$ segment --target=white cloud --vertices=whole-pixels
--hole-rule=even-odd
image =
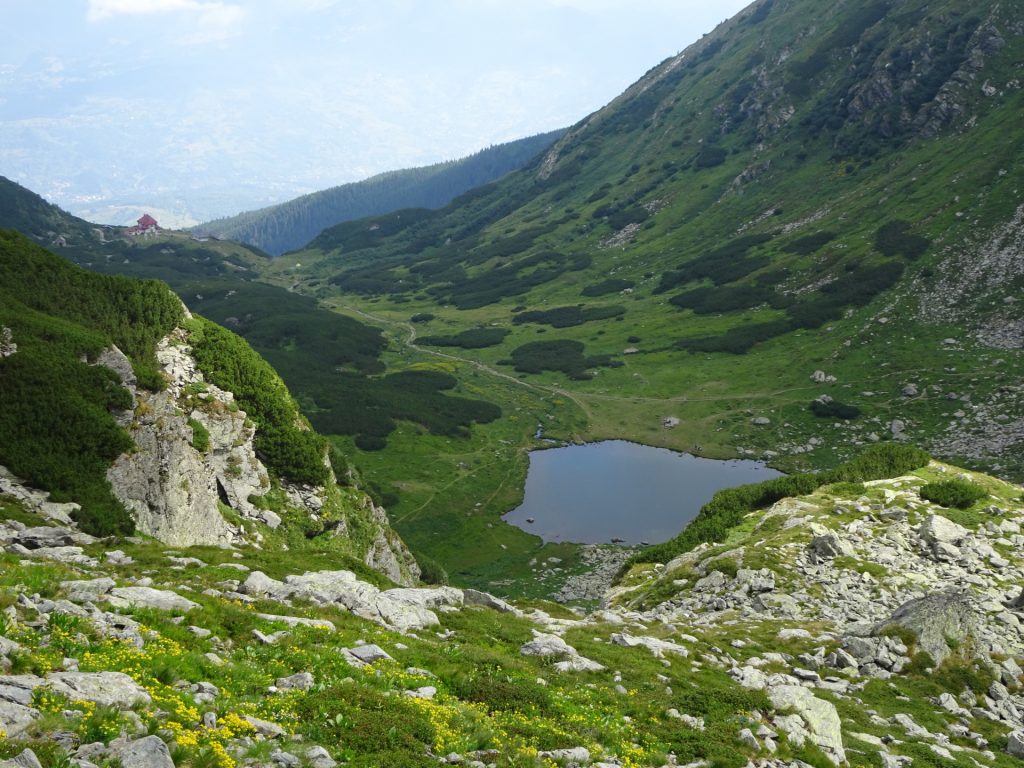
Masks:
[[[246,14],[241,6],[216,0],[207,1],[197,0],[89,0],[87,17],[90,22],[97,22],[118,16],[141,16],[165,13],[186,13],[193,17],[197,31],[188,39],[192,42],[206,42],[223,39],[231,35]]]

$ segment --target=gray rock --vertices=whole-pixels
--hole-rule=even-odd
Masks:
[[[911,630],[917,638],[917,645],[919,649],[927,652],[938,665],[950,654],[949,642],[961,643],[978,630],[977,610],[973,600],[968,594],[960,592],[949,592],[930,595],[909,601],[898,608],[889,619],[874,626],[872,634],[878,636],[893,627],[902,627]]]
[[[18,755],[8,760],[0,761],[0,768],[43,768],[38,758],[31,749],[25,749]]]
[[[255,729],[256,733],[266,738],[271,739],[279,738],[284,736],[286,732],[279,726],[273,723],[257,718],[246,715],[242,718]]]
[[[172,612],[187,612],[200,606],[196,603],[171,591],[137,586],[135,587],[121,587],[110,590],[109,602],[118,607],[147,608]]]
[[[1007,752],[1011,755],[1018,758],[1024,758],[1024,730],[1019,729],[1012,732],[1008,735]]]
[[[760,751],[761,745],[757,738],[749,728],[742,728],[738,735],[739,741],[748,747],[756,751]]]
[[[120,758],[122,768],[175,768],[166,744],[158,736],[148,736],[113,749],[113,753]]]
[[[805,722],[808,735],[826,754],[837,766],[846,760],[842,739],[841,722],[836,709],[831,703],[817,698],[805,687],[793,685],[782,685],[768,688],[768,695],[774,707],[779,710],[792,709]]]
[[[61,588],[67,595],[69,600],[76,602],[96,602],[116,586],[116,582],[112,578],[104,577],[90,580],[65,581],[60,583]]]
[[[755,570],[740,568],[733,582],[733,588],[746,594],[753,595],[773,591],[775,587],[775,576],[773,572],[766,568]]]
[[[535,636],[533,640],[526,643],[520,647],[520,655],[546,657],[567,655],[572,656],[578,655],[576,649],[568,644],[561,638],[555,635],[534,631]]]
[[[31,707],[8,700],[0,700],[0,725],[6,733],[8,738],[13,738],[22,734],[40,715],[39,711]]]
[[[538,757],[559,761],[565,761],[580,764],[590,763],[591,757],[591,752],[586,748],[582,746],[578,747],[540,751]]]
[[[962,526],[940,515],[934,514],[924,520],[918,527],[917,531],[922,540],[931,545],[943,543],[956,545],[969,536],[970,532]]]
[[[557,662],[553,665],[556,670],[563,672],[584,672],[601,671],[606,668],[597,662],[579,655],[574,655],[562,661]]]
[[[641,636],[633,636],[626,633],[614,633],[610,639],[613,644],[625,647],[645,647],[657,658],[663,658],[666,653],[685,657],[689,656],[689,650],[685,647],[672,642],[651,637]]]
[[[324,619],[313,619],[274,614],[257,613],[256,615],[260,618],[268,621],[284,623],[290,627],[303,626],[333,631],[337,628],[330,620]],[[279,632],[270,637],[272,638],[283,634]]]
[[[507,602],[488,593],[469,588],[463,590],[464,599],[465,605],[472,605],[483,606],[504,613],[518,613],[517,609]]]
[[[104,672],[54,672],[47,675],[47,681],[54,690],[72,699],[84,699],[102,706],[111,706],[127,710],[138,704],[149,705],[152,701],[148,693],[125,673],[106,671]]]
[[[271,754],[271,758],[272,762],[285,768],[297,768],[302,763],[299,757],[290,753],[278,750]]]
[[[809,546],[809,553],[812,562],[817,563],[840,556],[853,556],[854,552],[853,547],[836,532],[825,529],[821,526],[812,529],[814,535]]]
[[[309,763],[312,768],[334,768],[337,764],[328,751],[323,746],[313,746],[306,751],[305,755]]]
[[[312,689],[315,683],[313,675],[308,672],[301,672],[290,676],[276,679],[275,685],[278,689],[287,690],[299,690],[306,691]]]
[[[6,657],[13,653],[20,651],[23,647],[18,643],[0,635],[0,656]]]
[[[433,686],[423,686],[413,690],[407,690],[403,692],[403,695],[409,698],[423,699],[430,700],[436,696],[437,692],[437,688]]]
[[[347,652],[363,663],[368,664],[383,660],[394,660],[390,655],[376,644],[369,644],[367,645],[357,646],[347,649]]]

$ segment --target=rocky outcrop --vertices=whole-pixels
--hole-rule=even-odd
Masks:
[[[404,543],[391,528],[385,510],[374,504],[370,498],[366,497],[363,507],[377,526],[376,534],[365,555],[364,562],[370,567],[384,574],[396,584],[411,585],[418,581],[421,571],[413,556]]]
[[[260,519],[262,514],[248,501],[249,495],[262,495],[269,486],[268,475],[253,450],[254,429],[246,423],[245,413],[236,407],[233,395],[205,382],[191,355],[184,330],[178,329],[159,343],[156,355],[168,388],[155,394],[136,387],[130,367],[116,349],[105,351],[98,361],[115,371],[138,404],[125,420],[137,449],[119,457],[106,474],[114,492],[131,513],[139,530],[175,547],[198,544],[227,545],[241,540],[241,531],[224,520],[218,504],[223,502],[244,516]],[[208,435],[208,445],[196,447],[195,428],[191,422],[198,423]]]
[[[338,605],[361,617],[401,631],[420,629],[439,624],[438,616],[426,606],[449,604],[454,600],[461,603],[461,593],[456,590],[427,589],[382,591],[369,583],[361,581],[350,570],[314,572],[288,576],[282,581],[275,580],[258,571],[252,572],[238,589],[243,595],[285,601],[295,598],[307,600],[317,605]]]
[[[4,326],[0,328],[0,359],[6,358],[11,356],[17,352],[17,345],[13,340],[13,331],[8,327]]]
[[[833,763],[838,765],[847,761],[842,738],[841,721],[834,705],[813,695],[808,689],[798,685],[782,685],[768,689],[767,693],[774,707],[779,710],[792,710],[803,723],[798,723],[783,717],[776,718],[776,723],[780,729],[786,731],[793,742],[799,747],[807,737],[823,750]]]

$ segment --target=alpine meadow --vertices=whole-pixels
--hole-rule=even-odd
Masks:
[[[1024,759],[1024,176],[1024,5],[1018,0],[757,0],[569,127],[494,145],[457,160],[386,172],[178,231],[141,209],[137,227],[86,222],[8,177],[0,186],[0,768],[833,768],[1014,768]],[[606,443],[685,454],[697,467],[741,465],[767,479],[743,486],[697,477],[668,503],[671,532],[647,534],[648,488],[631,479],[613,505],[563,468],[548,506],[521,507],[540,451]],[[173,57],[182,68],[196,45],[227,51],[254,28],[268,4],[88,2],[87,23],[129,35],[139,20],[193,13],[205,36],[176,39]],[[295,115],[288,143],[312,137],[334,114],[313,81],[300,81],[267,45],[267,95],[282,82],[318,107]],[[485,44],[465,40],[482,71],[465,73],[467,93],[485,88],[495,124],[529,77],[487,74]],[[389,80],[384,63],[368,83],[344,82],[346,98],[377,92],[381,113],[362,117],[379,127],[408,94]],[[570,497],[585,499],[584,533],[611,518],[616,537],[562,535],[558,522]],[[227,122],[185,150],[237,164],[250,148],[231,145]],[[320,1],[277,10],[322,19],[324,36],[359,10]],[[50,86],[83,78],[71,57],[46,60]],[[559,18],[585,19],[619,5],[554,3]],[[54,188],[92,178],[89,169],[61,170],[54,154]],[[139,153],[138,189],[150,164],[184,162],[157,151]],[[460,94],[448,93],[430,118],[449,127]],[[134,87],[155,76],[147,59],[122,78]],[[111,47],[92,71],[114,78],[118,51]],[[283,166],[266,187],[293,183],[300,170]],[[58,115],[61,100],[38,95],[33,108]],[[528,3],[520,11],[542,23],[549,5]],[[26,95],[0,81],[0,104]],[[96,179],[96,200],[111,195],[111,180]],[[21,131],[57,130],[42,117]],[[21,70],[0,64],[12,84]]]

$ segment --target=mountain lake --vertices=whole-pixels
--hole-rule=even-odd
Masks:
[[[777,477],[782,474],[760,462],[749,460],[714,460],[618,440],[531,451],[523,504],[504,516],[504,520],[547,541],[593,543],[656,544],[674,537],[695,517],[699,510],[718,490]]]

